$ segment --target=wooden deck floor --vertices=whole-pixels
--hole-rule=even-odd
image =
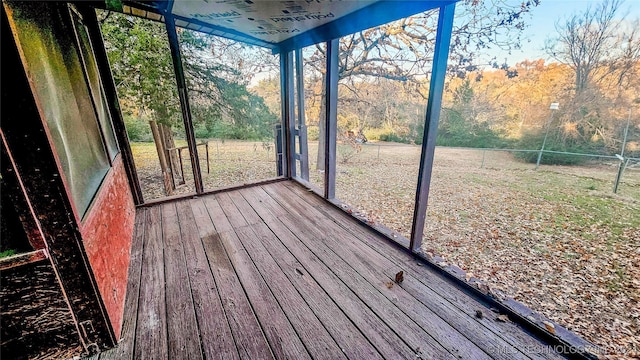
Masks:
[[[544,350],[544,345],[513,323],[497,322],[496,314],[437,273],[296,184],[291,182],[281,182],[138,209],[131,262],[122,339],[117,348],[100,354],[99,359],[305,359],[417,359],[503,359],[556,358],[556,354],[540,354],[528,350]],[[398,285],[391,280],[399,270],[405,271],[404,281]],[[482,318],[475,317],[477,311],[482,311]]]

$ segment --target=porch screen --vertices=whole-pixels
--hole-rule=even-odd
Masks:
[[[87,29],[78,15],[75,11],[71,11],[77,38],[82,59],[88,80],[89,86],[96,110],[100,126],[102,130],[109,155],[111,159],[115,158],[118,152],[117,144],[111,122],[111,118],[101,82],[100,77],[91,42],[89,38]]]
[[[44,118],[68,185],[70,194],[79,215],[84,216],[91,201],[110,167],[110,163],[101,131],[78,53],[78,47],[68,9],[64,6],[46,2],[19,2],[4,2],[24,63],[42,114]]]

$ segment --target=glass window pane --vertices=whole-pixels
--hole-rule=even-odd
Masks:
[[[76,13],[72,11],[72,15],[83,62],[86,70],[86,75],[89,81],[89,85],[97,113],[100,125],[109,154],[112,160],[116,156],[119,151],[112,126],[110,115],[100,78],[95,58],[93,52],[91,43],[85,26],[82,21]]]
[[[65,175],[72,199],[80,215],[84,215],[93,197],[110,167],[103,143],[101,134],[78,56],[73,31],[63,21],[66,10],[52,3],[11,2],[5,4],[10,10],[19,46],[25,60],[28,76],[33,84],[35,93]]]

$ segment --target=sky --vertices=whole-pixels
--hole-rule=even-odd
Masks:
[[[593,8],[599,4],[602,0],[541,0],[541,4],[533,8],[530,16],[527,20],[528,26],[523,33],[522,50],[513,50],[510,55],[508,52],[496,51],[491,54],[497,58],[498,62],[502,62],[506,58],[508,64],[512,65],[526,59],[541,59],[550,60],[543,50],[545,42],[548,39],[556,36],[555,27],[555,23],[574,14],[583,12],[590,6]],[[640,18],[640,0],[626,0],[621,7],[618,13],[619,18],[624,14],[628,14],[626,18],[628,20]],[[513,0],[513,3],[518,4],[522,1]]]

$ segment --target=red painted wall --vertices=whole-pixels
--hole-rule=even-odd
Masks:
[[[127,278],[130,256],[130,250],[135,218],[135,207],[123,164],[121,156],[119,154],[114,161],[113,166],[107,174],[99,191],[85,219],[81,230],[86,252],[111,323],[117,338],[119,340],[123,315],[127,284]]]

